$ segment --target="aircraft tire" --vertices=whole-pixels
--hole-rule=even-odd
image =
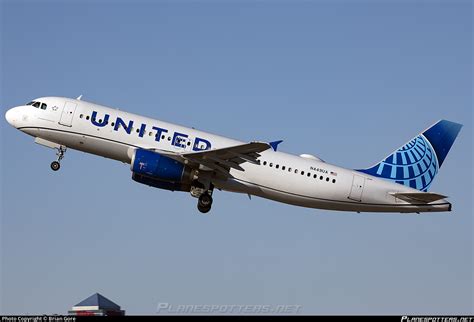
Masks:
[[[57,161],[53,161],[50,166],[53,171],[58,171],[60,168],[60,163]]]

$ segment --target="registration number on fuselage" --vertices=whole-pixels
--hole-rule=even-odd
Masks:
[[[328,170],[327,170],[320,168],[312,167],[311,165],[310,170],[326,174],[328,174]]]

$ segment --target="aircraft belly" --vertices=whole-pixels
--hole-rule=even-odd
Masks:
[[[42,138],[65,146],[69,148],[81,151],[128,163],[130,159],[127,153],[129,146],[127,145],[102,139],[84,135],[66,132],[62,132],[42,129],[38,130],[30,130],[31,134]]]
[[[447,211],[452,206],[447,202],[438,202],[434,204],[417,205],[413,205],[406,203],[395,203],[393,197],[378,189],[374,183],[370,184],[363,197],[360,201],[350,200],[346,185],[350,186],[352,182],[347,180],[347,185],[342,178],[339,178],[339,186],[333,186],[326,188],[326,184],[333,184],[320,181],[305,183],[300,178],[296,179],[290,178],[286,180],[269,175],[261,174],[259,175],[252,171],[246,171],[246,176],[237,173],[234,179],[228,180],[226,184],[221,185],[224,190],[251,194],[257,196],[297,206],[330,210],[361,212],[388,212],[403,213]]]
[[[293,205],[311,208],[342,211],[365,212],[376,212],[399,213],[433,212],[444,211],[449,211],[451,208],[451,204],[445,201],[433,204],[420,205],[400,204],[367,203],[359,203],[348,200],[326,199],[297,195],[274,190],[269,188],[262,188],[258,196],[269,199]]]

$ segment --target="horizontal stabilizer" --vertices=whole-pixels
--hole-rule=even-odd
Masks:
[[[395,197],[410,203],[429,203],[442,199],[447,198],[447,196],[442,195],[434,193],[425,192],[421,192],[417,193],[418,192],[414,193],[391,193],[391,195],[395,196]]]

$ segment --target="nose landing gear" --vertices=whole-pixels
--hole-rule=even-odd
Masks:
[[[53,161],[50,166],[53,171],[58,171],[60,168],[60,162],[64,157],[64,155],[67,149],[66,147],[61,145],[58,149],[57,147],[57,152],[56,154],[58,158],[57,161]]]
[[[53,171],[56,171],[60,169],[60,163],[57,161],[53,161],[50,166]]]

